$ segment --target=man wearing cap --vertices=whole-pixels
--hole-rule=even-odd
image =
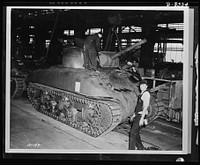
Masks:
[[[133,116],[131,116],[130,120],[132,123],[130,132],[129,145],[129,150],[144,150],[144,147],[141,140],[140,135],[140,130],[145,126],[148,124],[147,121],[147,119],[145,118],[148,113],[148,109],[150,102],[150,94],[148,90],[147,89],[148,85],[146,80],[141,80],[139,84],[139,87],[141,92],[139,96],[138,97],[137,106],[136,104],[135,112]]]
[[[137,70],[139,64],[135,61],[133,63],[128,61],[127,63],[127,67],[128,71],[129,72],[133,75],[131,76],[130,76],[129,80],[134,83],[137,82],[141,81],[142,79],[139,72]]]

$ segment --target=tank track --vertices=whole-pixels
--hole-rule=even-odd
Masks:
[[[154,121],[158,118],[161,117],[165,110],[165,108],[163,102],[154,96],[154,94],[151,94],[150,105],[148,111],[149,109],[149,115],[147,117],[148,123],[150,123]]]
[[[11,96],[12,100],[14,98],[20,97],[24,91],[26,87],[25,82],[25,78],[11,77]]]
[[[99,98],[86,96],[78,93],[61,90],[56,88],[43,85],[36,83],[31,83],[30,81],[27,91],[28,97],[35,109],[40,112],[71,127],[72,127],[95,138],[106,134],[115,128],[122,120],[122,116],[120,104],[118,101],[107,98],[97,97]]]

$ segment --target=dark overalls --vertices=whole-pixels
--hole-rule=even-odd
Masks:
[[[135,109],[135,115],[136,115],[133,122],[132,123],[130,132],[129,137],[130,135],[129,140],[129,150],[135,150],[137,146],[138,151],[139,150],[144,150],[144,147],[142,143],[140,135],[140,130],[145,126],[139,126],[139,122],[141,118],[141,114],[138,114],[139,111],[140,113],[143,109],[143,100],[141,100],[142,95],[147,91],[145,91],[140,95],[139,95],[136,108]]]
[[[90,67],[91,68],[92,68],[96,69],[97,67],[98,52],[100,49],[100,37],[99,39],[98,34],[93,34],[95,35],[88,36],[85,42],[84,43],[84,64]]]

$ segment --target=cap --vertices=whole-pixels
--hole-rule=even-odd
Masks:
[[[138,65],[129,61],[127,63],[128,68],[135,67]]]
[[[144,84],[148,85],[147,81],[145,80],[141,80],[139,83],[139,85]]]
[[[103,36],[101,32],[98,32],[97,34],[99,38],[103,38],[101,37]]]
[[[128,60],[127,65],[132,66],[133,64],[133,63],[129,61]]]

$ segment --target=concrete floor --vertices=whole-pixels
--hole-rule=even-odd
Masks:
[[[30,103],[26,98],[21,98],[19,99],[11,99],[10,118],[10,140],[9,138],[10,149],[52,149],[59,150],[80,151],[98,151],[102,150],[115,151],[124,151],[128,150],[128,142],[127,129],[129,129],[126,123],[124,123],[113,131],[101,137],[97,138],[93,138],[81,132],[59,122],[34,110],[34,109]],[[181,150],[182,143],[181,136],[182,132],[180,128],[169,124],[161,120],[157,120],[141,130],[141,137],[143,141],[144,146],[148,148],[149,147],[155,146],[161,150]],[[126,132],[124,128],[126,127]]]

